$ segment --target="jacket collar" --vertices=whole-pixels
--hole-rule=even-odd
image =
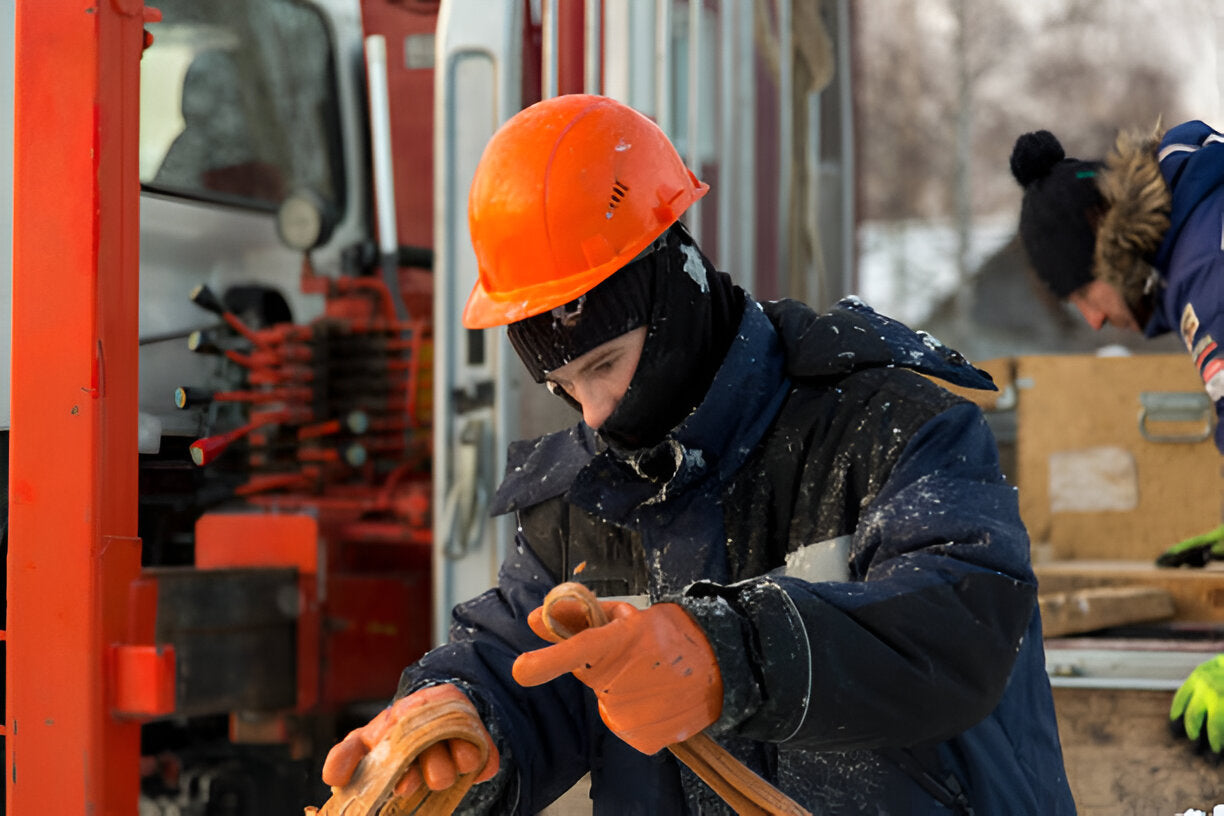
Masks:
[[[903,367],[936,377],[957,385],[986,390],[997,390],[989,374],[972,366],[961,354],[926,332],[916,331],[893,319],[878,313],[856,297],[848,297],[838,302],[829,312],[822,314],[797,301],[783,300],[766,304],[765,310],[776,326],[786,350],[788,375],[797,379],[839,378],[859,370],[880,367]]]

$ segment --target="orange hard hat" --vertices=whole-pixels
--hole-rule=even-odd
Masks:
[[[593,95],[575,94],[555,97],[534,104],[511,117],[491,138],[475,171],[469,197],[469,229],[478,264],[478,279],[462,314],[466,328],[486,328],[515,322],[560,306],[582,295],[632,260],[709,189],[684,164],[671,142],[652,120],[614,99]]]

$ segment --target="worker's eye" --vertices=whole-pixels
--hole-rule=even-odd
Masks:
[[[615,369],[621,358],[621,354],[611,354],[597,361],[588,371],[592,374],[606,375]]]

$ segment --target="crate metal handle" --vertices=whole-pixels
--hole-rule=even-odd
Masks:
[[[1141,392],[1140,399],[1142,407],[1138,417],[1138,425],[1141,436],[1148,441],[1156,443],[1194,444],[1208,439],[1212,434],[1214,419],[1211,398],[1205,392]],[[1148,422],[1199,422],[1203,423],[1202,430],[1178,434],[1161,434],[1149,430]]]

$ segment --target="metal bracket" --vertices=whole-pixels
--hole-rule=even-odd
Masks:
[[[1213,432],[1214,416],[1212,401],[1205,392],[1141,392],[1140,399],[1142,407],[1138,417],[1139,432],[1144,439],[1153,443],[1194,444],[1208,439]],[[1202,421],[1202,429],[1181,434],[1162,434],[1149,430],[1149,422],[1186,423]]]
[[[482,478],[483,462],[488,441],[487,421],[479,418],[465,420],[458,436],[454,468],[455,478],[446,496],[443,519],[442,549],[447,558],[457,560],[478,549],[483,536],[488,513],[489,495]]]

